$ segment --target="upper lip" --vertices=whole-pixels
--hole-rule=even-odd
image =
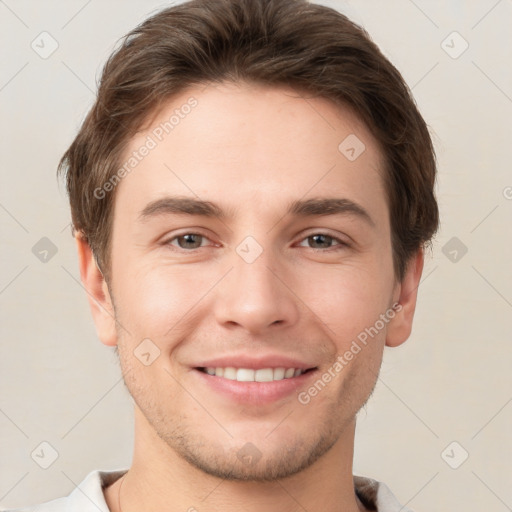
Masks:
[[[305,370],[317,367],[316,365],[283,355],[249,356],[245,354],[220,357],[205,360],[193,366],[197,368],[218,367],[228,367],[254,369],[271,368],[292,368]]]

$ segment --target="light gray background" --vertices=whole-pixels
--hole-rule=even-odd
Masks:
[[[358,423],[354,472],[385,481],[401,501],[416,511],[512,511],[511,433],[512,429],[512,352],[510,324],[512,301],[512,149],[512,0],[454,1],[360,0],[348,2],[323,1],[363,25],[406,79],[433,134],[439,161],[438,195],[443,224],[432,255],[426,262],[412,337],[398,349],[387,349],[376,391]],[[0,0],[1,69],[0,74],[0,156],[2,185],[0,191],[1,258],[0,295],[1,312],[0,399],[0,504],[4,507],[21,506],[68,494],[92,469],[112,469],[130,466],[133,439],[132,402],[123,385],[114,352],[98,342],[79,276],[66,194],[55,178],[56,163],[73,138],[92,101],[102,65],[119,37],[166,3],[143,0],[104,1],[94,0]],[[60,46],[45,60],[31,48],[32,41],[42,46],[40,32],[47,30]],[[48,237],[59,251],[44,264],[31,250],[42,237]],[[37,465],[52,455],[44,440],[58,452],[58,459],[46,470]],[[470,46],[456,59],[465,42],[451,32],[457,31]],[[470,456],[456,470],[449,466],[460,464],[466,451]]]

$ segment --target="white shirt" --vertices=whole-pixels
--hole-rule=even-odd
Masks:
[[[90,472],[80,484],[66,497],[59,498],[40,504],[7,511],[11,512],[110,512],[105,500],[103,489],[109,486],[124,474],[128,469],[108,471],[97,470]],[[376,510],[378,512],[412,512],[411,510],[401,505],[385,484],[372,479],[360,476],[354,476],[354,481],[356,493],[367,508]]]

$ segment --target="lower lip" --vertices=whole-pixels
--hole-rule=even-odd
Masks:
[[[317,370],[311,370],[297,377],[293,377],[276,381],[266,382],[243,382],[210,375],[195,368],[193,373],[197,375],[203,382],[215,391],[230,398],[235,401],[246,404],[261,405],[270,403],[287,397],[300,389],[304,388],[311,378],[316,375]]]

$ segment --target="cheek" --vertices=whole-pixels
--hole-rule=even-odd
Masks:
[[[176,338],[181,328],[186,325],[189,315],[193,315],[196,307],[206,292],[216,280],[208,273],[180,265],[172,265],[153,262],[149,262],[134,268],[124,268],[123,278],[118,281],[116,288],[116,295],[119,299],[119,306],[118,315],[133,328],[129,329],[138,339],[140,335],[162,341]]]
[[[168,344],[171,339],[180,339],[199,319],[215,309],[211,301],[218,295],[214,292],[208,296],[215,282],[219,282],[230,266],[219,264],[180,264],[164,260],[161,255],[147,258],[116,254],[115,259],[114,293],[119,318],[136,338],[133,342],[145,337]],[[283,279],[294,293],[281,288],[284,300],[294,301],[303,312],[301,322],[307,321],[305,317],[320,319],[324,325],[325,335],[336,342],[338,353],[365,329],[373,325],[388,305],[390,290],[388,280],[383,276],[392,276],[390,259],[386,268],[386,261],[370,254],[362,258],[345,258],[341,264],[324,264],[312,262],[282,270]]]
[[[311,273],[301,284],[301,292],[297,294],[324,324],[327,329],[326,333],[333,339],[338,340],[339,350],[356,337],[367,328],[371,327],[388,308],[391,291],[390,284],[383,280],[385,270],[377,266],[364,268],[354,265],[346,265],[337,269],[333,267],[320,270],[316,273]]]

